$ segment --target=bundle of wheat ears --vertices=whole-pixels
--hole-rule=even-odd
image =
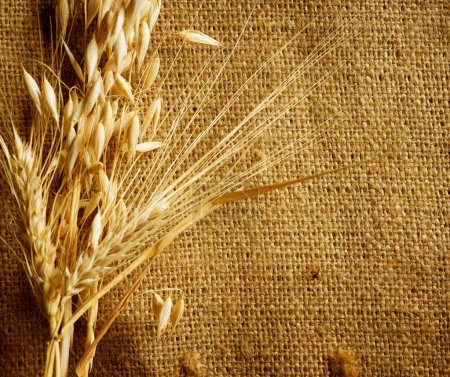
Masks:
[[[342,40],[342,33],[332,32],[300,65],[296,66],[226,135],[201,156],[194,153],[196,148],[214,128],[220,127],[223,117],[241,98],[247,85],[257,78],[289,45],[290,41],[277,50],[227,101],[226,105],[205,125],[200,116],[239,41],[228,52],[218,40],[196,30],[180,30],[171,37],[182,47],[209,49],[212,55],[220,51],[221,63],[212,70],[205,64],[191,80],[203,89],[194,93],[187,85],[176,111],[172,104],[165,104],[160,91],[158,46],[153,46],[151,36],[161,9],[161,0],[90,0],[80,4],[67,0],[58,0],[55,5],[56,28],[51,63],[23,66],[24,82],[35,107],[28,134],[22,136],[14,124],[2,132],[1,143],[3,171],[19,209],[17,238],[21,247],[14,250],[22,262],[37,302],[48,320],[49,336],[44,377],[68,375],[70,349],[74,336],[85,336],[85,351],[77,363],[76,374],[87,377],[98,344],[134,293],[158,254],[182,232],[223,204],[322,176],[325,172],[287,182],[247,189],[244,185],[251,178],[282,161],[296,150],[297,143],[269,151],[255,163],[241,162],[263,134],[309,93],[299,93],[280,103],[275,102],[309,69]],[[158,337],[169,327],[175,327],[183,315],[184,298],[154,292],[152,302]],[[139,273],[120,302],[96,327],[100,299],[135,271]],[[77,12],[84,15],[85,44],[82,54],[76,53],[69,41]],[[86,319],[86,334],[74,334],[74,323]],[[62,71],[71,69],[76,82],[70,85],[62,79]]]

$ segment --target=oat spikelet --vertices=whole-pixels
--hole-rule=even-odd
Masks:
[[[87,97],[85,102],[80,103],[79,107],[77,108],[80,110],[80,114],[87,115],[91,112],[95,105],[100,95],[103,88],[103,81],[101,77],[102,76],[99,76],[93,86],[90,88],[89,93]],[[79,119],[78,114],[73,116],[74,120],[78,121]]]
[[[85,27],[88,28],[97,15],[99,11],[100,7],[100,0],[88,0],[87,13],[86,23]]]
[[[147,67],[144,73],[144,84],[143,86],[145,90],[149,90],[152,86],[157,78],[160,67],[160,59],[158,55],[157,55],[152,58]]]
[[[28,91],[39,113],[42,113],[41,106],[41,101],[40,99],[41,95],[40,90],[38,85],[31,75],[23,68],[23,70],[24,76]]]
[[[161,0],[150,0],[151,10],[150,8],[149,26],[150,31],[152,31],[155,25],[160,13],[161,7]]]
[[[140,69],[143,63],[147,53],[148,48],[150,44],[150,30],[148,24],[144,22],[142,22],[140,26],[140,41],[138,47],[138,69]]]
[[[155,133],[158,126],[159,121],[161,112],[162,105],[161,98],[158,97],[158,98],[153,101],[144,119],[143,124],[143,131],[145,132],[150,129],[151,129],[153,134]]]
[[[46,78],[44,78],[43,89],[43,96],[46,104],[51,112],[52,115],[56,121],[57,122],[59,122],[58,101],[55,92],[53,88]]]
[[[172,311],[170,319],[170,322],[173,329],[177,326],[181,319],[185,310],[185,303],[183,298],[180,298],[175,304]]]
[[[77,160],[79,156],[79,154],[82,144],[82,136],[80,135],[76,135],[71,145],[71,146],[70,150],[66,164],[66,174],[69,178],[71,176]]]
[[[86,66],[87,80],[88,84],[92,79],[97,65],[98,57],[98,46],[96,41],[95,38],[92,38],[87,47],[85,57]]]
[[[86,221],[86,220],[94,211],[98,206],[102,197],[102,193],[100,192],[96,192],[98,193],[93,194],[85,206],[83,215],[82,222]]]
[[[184,30],[180,32],[179,31],[179,35],[184,41],[193,45],[202,45],[216,47],[222,47],[222,44],[218,41],[211,37],[199,31],[193,30]]]
[[[57,0],[56,7],[56,17],[58,28],[58,33],[60,37],[60,38],[64,38],[66,31],[68,23],[70,10],[68,0]]]
[[[65,42],[63,40],[63,43],[66,53],[75,72],[80,80],[84,80],[84,78],[82,70],[79,64],[76,60],[74,56]]]
[[[152,310],[155,317],[156,322],[159,323],[159,320],[162,309],[164,305],[164,301],[161,296],[156,293],[153,293],[152,302]]]
[[[95,132],[93,136],[93,151],[96,161],[99,161],[103,153],[105,145],[105,129],[103,125],[104,124],[100,122],[97,126],[95,130]]]
[[[115,88],[117,93],[127,98],[130,102],[134,102],[134,98],[131,85],[123,76],[119,75],[115,83]]]
[[[140,123],[139,118],[136,114],[133,118],[133,120],[128,132],[128,146],[129,156],[131,159],[135,157],[136,153],[136,149],[139,137],[140,129]]]
[[[116,66],[117,73],[121,73],[123,69],[124,65],[124,61],[127,53],[127,47],[126,38],[123,30],[121,30],[115,43],[114,50],[115,68]]]
[[[159,340],[167,327],[168,326],[171,315],[173,304],[172,298],[169,296],[164,303],[162,307],[158,322],[157,331],[157,336]]]
[[[153,141],[150,141],[146,142],[140,143],[136,145],[136,151],[142,153],[149,152],[162,147],[164,146],[164,143],[160,142]]]
[[[102,217],[100,212],[97,212],[97,213],[92,222],[92,230],[91,241],[92,247],[95,251],[98,247],[100,238],[102,230]]]

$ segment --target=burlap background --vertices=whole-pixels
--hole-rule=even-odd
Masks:
[[[183,235],[158,261],[141,291],[152,288],[177,287],[185,291],[188,310],[178,330],[157,343],[148,294],[136,299],[119,318],[97,352],[92,376],[187,376],[182,355],[197,353],[210,376],[328,376],[328,354],[338,347],[352,349],[360,356],[363,376],[441,376],[450,374],[449,290],[450,286],[448,203],[449,145],[448,141],[449,103],[449,6],[446,0],[335,2],[288,0],[262,0],[254,12],[241,48],[217,96],[218,100],[232,93],[236,82],[315,16],[325,10],[325,14],[285,54],[242,105],[242,113],[266,88],[315,47],[324,33],[356,16],[345,43],[305,78],[306,84],[337,68],[337,72],[272,132],[266,141],[299,138],[323,120],[340,112],[322,139],[264,178],[268,182],[292,178],[326,168],[373,158],[375,162],[298,187],[228,206]],[[2,245],[1,259],[0,374],[7,376],[38,376],[43,365],[47,326],[38,313],[20,265]],[[0,75],[2,93],[9,101],[13,120],[25,129],[31,108],[21,79],[20,62],[39,57],[37,10],[34,0],[2,0],[0,6]],[[188,27],[199,9],[194,26],[224,40],[235,40],[251,10],[253,1],[205,1],[199,11],[200,1],[166,1],[159,30],[173,31]],[[14,233],[6,209],[13,205],[9,199],[1,199],[0,235],[11,242]],[[165,100],[169,103],[188,76],[199,67],[184,61],[180,78],[173,81]],[[176,54],[176,42],[162,47],[164,65]],[[192,62],[203,59],[210,51],[196,50]],[[7,126],[7,112],[2,101],[2,126]],[[8,198],[5,185],[2,181],[2,198]],[[244,114],[236,112],[235,121]]]

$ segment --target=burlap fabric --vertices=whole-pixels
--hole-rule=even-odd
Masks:
[[[297,84],[300,89],[331,72],[337,71],[302,103],[267,136],[266,143],[299,139],[326,119],[338,114],[315,142],[260,180],[266,182],[286,180],[323,169],[366,160],[373,162],[310,183],[223,208],[185,234],[159,258],[141,290],[143,294],[128,306],[97,350],[92,376],[173,376],[196,375],[186,363],[185,357],[205,366],[197,375],[227,376],[328,376],[328,354],[338,348],[352,349],[359,357],[363,376],[442,376],[450,374],[449,290],[450,286],[448,203],[449,146],[448,141],[449,105],[449,6],[446,0],[334,2],[287,0],[263,1],[257,5],[244,35],[238,59],[234,59],[216,95],[218,105],[235,90],[240,79],[253,71],[268,55],[321,12],[317,23],[307,30],[257,84],[229,119],[230,124],[241,118],[259,96],[312,50],[326,33],[342,24],[352,30],[341,46]],[[47,326],[37,309],[20,265],[2,243],[0,257],[1,341],[0,374],[7,376],[39,375],[43,366]],[[22,80],[20,62],[40,56],[36,1],[2,0],[0,6],[0,75],[2,93],[9,102],[12,119],[25,130],[31,107]],[[251,12],[253,1],[203,1],[166,1],[158,30],[176,31],[193,25],[225,41],[234,41]],[[149,296],[145,290],[172,287],[184,289],[188,310],[178,329],[157,343]],[[182,72],[174,76],[164,99],[168,104],[210,51],[197,49],[180,65]],[[2,182],[0,234],[8,243],[15,238],[7,209],[14,207]],[[169,39],[162,47],[163,65],[175,56],[178,45]],[[2,127],[8,126],[8,114],[2,101]],[[43,24],[51,7],[40,7]],[[109,308],[120,296],[119,291],[110,296]]]

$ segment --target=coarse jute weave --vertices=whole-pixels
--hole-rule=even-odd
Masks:
[[[246,76],[287,40],[315,17],[319,17],[255,86],[229,119],[230,125],[240,119],[269,87],[305,57],[328,32],[343,24],[352,31],[343,44],[309,72],[299,90],[330,73],[335,72],[268,135],[264,142],[298,140],[328,118],[335,116],[329,127],[304,150],[261,179],[264,183],[286,180],[329,168],[369,160],[373,162],[307,184],[227,206],[182,235],[158,260],[137,297],[120,316],[97,351],[92,376],[176,376],[197,375],[185,365],[186,354],[205,366],[202,374],[210,376],[328,376],[328,354],[338,348],[352,349],[360,359],[362,376],[442,376],[450,374],[450,340],[449,185],[449,5],[447,0],[340,1],[260,0],[254,11],[238,52],[215,95],[216,110]],[[38,312],[21,266],[3,244],[1,248],[0,376],[39,376],[44,362],[47,325]],[[38,8],[35,0],[2,0],[0,4],[0,89],[8,102],[14,122],[24,131],[30,119],[31,104],[22,81],[21,62],[39,57],[38,9],[44,26],[51,8],[46,1]],[[236,0],[174,1],[165,1],[157,32],[177,31],[192,26],[232,44],[250,16],[254,1]],[[174,287],[183,289],[188,309],[178,329],[157,342],[148,289]],[[207,48],[182,51],[192,59],[182,60],[163,97],[169,104],[210,52]],[[1,187],[0,236],[11,243],[15,234],[9,223],[15,207],[2,180]],[[178,41],[168,38],[160,50],[166,68],[177,52]],[[8,115],[2,101],[2,128],[8,125]],[[121,297],[116,290],[104,311]]]

